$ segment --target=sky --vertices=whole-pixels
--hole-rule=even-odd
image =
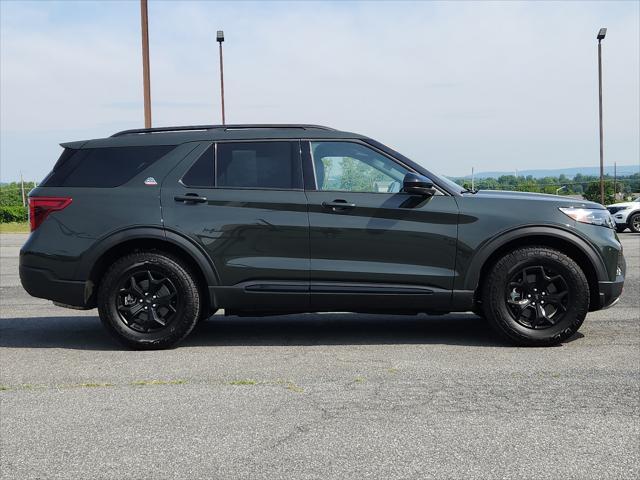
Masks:
[[[455,176],[484,171],[592,166],[599,164],[598,127],[597,30],[607,26],[607,38],[603,41],[605,164],[640,164],[640,1],[576,2],[192,2],[149,1],[152,109],[154,126],[220,123],[220,94],[216,30],[224,29],[225,103],[228,123],[315,123],[368,135],[390,146],[433,171]],[[140,9],[138,1],[19,2],[0,0],[0,180],[42,180],[59,156],[62,142],[109,136],[120,129],[143,127]]]

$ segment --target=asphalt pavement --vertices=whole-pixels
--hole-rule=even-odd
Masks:
[[[579,333],[561,346],[550,348],[515,348],[500,341],[479,318],[469,313],[440,316],[382,316],[347,314],[322,314],[258,318],[214,317],[202,325],[181,347],[166,351],[138,352],[122,349],[104,332],[95,310],[85,312],[56,308],[50,302],[29,297],[19,284],[16,255],[26,235],[0,235],[0,477],[8,479],[258,479],[405,479],[519,478],[530,479],[634,479],[640,477],[640,235],[622,234],[629,274],[621,300],[614,308],[589,314]]]

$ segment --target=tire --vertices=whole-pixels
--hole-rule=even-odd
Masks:
[[[547,247],[525,247],[514,250],[498,260],[491,270],[486,280],[483,296],[483,308],[489,323],[500,335],[515,344],[523,346],[550,346],[559,344],[574,335],[583,323],[589,308],[589,286],[583,271],[573,260],[561,252]]]
[[[625,225],[616,225],[616,229],[617,233],[623,233],[627,228],[627,226]]]
[[[636,233],[640,233],[640,212],[636,212],[631,215],[628,220],[628,227],[632,232]]]
[[[163,349],[174,346],[186,337],[193,329],[201,317],[202,305],[201,294],[194,276],[180,259],[165,253],[153,251],[133,253],[118,260],[109,268],[99,286],[98,295],[98,307],[101,321],[110,333],[119,341],[130,348],[142,350]]]

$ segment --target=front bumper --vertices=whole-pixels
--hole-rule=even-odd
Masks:
[[[625,225],[628,223],[628,219],[630,211],[628,210],[622,210],[612,214],[612,217],[617,225]]]
[[[626,261],[622,251],[619,252],[615,276],[615,280],[611,281],[598,281],[599,301],[599,308],[602,309],[608,308],[616,304],[623,290],[626,272]]]
[[[600,305],[600,309],[604,309],[608,308],[612,306],[616,303],[620,296],[623,290],[624,281],[624,277],[620,278],[613,282],[605,281],[598,282],[599,286]]]

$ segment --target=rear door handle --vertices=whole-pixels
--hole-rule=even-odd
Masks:
[[[175,202],[194,203],[205,203],[207,202],[207,198],[199,195],[195,193],[188,193],[184,195],[178,195],[174,197]]]
[[[334,211],[352,209],[356,207],[356,203],[350,203],[342,199],[338,199],[331,202],[322,202],[322,207],[331,209]]]

